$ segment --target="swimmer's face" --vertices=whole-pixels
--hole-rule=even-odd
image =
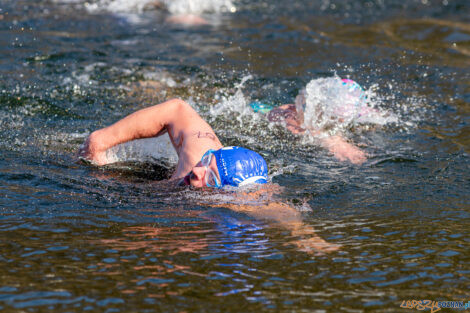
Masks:
[[[189,174],[184,177],[183,181],[184,185],[190,185],[194,187],[203,187],[207,186],[214,187],[218,187],[220,184],[220,177],[219,175],[215,157],[211,156],[209,161],[207,158],[203,157],[201,161],[199,161]]]

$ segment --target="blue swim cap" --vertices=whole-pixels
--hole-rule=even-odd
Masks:
[[[268,169],[266,162],[259,154],[251,150],[235,146],[225,147],[213,152],[216,159],[217,166],[222,185],[241,186],[253,183],[263,184],[267,183],[268,175],[267,171]]]

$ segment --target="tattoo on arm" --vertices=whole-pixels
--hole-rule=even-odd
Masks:
[[[213,133],[209,132],[202,132],[200,131],[196,133],[197,137],[200,138],[208,138],[215,141],[216,140],[216,136]]]

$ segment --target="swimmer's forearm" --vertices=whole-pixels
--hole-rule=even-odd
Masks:
[[[329,150],[333,150],[336,146],[346,144],[344,143],[348,144],[345,139],[341,137],[336,135],[334,136],[321,136],[321,133],[319,132],[315,135],[319,136],[322,146],[328,149]]]

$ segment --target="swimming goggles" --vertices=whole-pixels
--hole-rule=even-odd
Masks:
[[[205,177],[205,182],[208,187],[210,187],[221,188],[222,186],[217,175],[209,166],[213,157],[215,158],[214,154],[212,153],[216,151],[211,149],[205,153],[201,159],[201,165],[205,167],[206,169]]]

